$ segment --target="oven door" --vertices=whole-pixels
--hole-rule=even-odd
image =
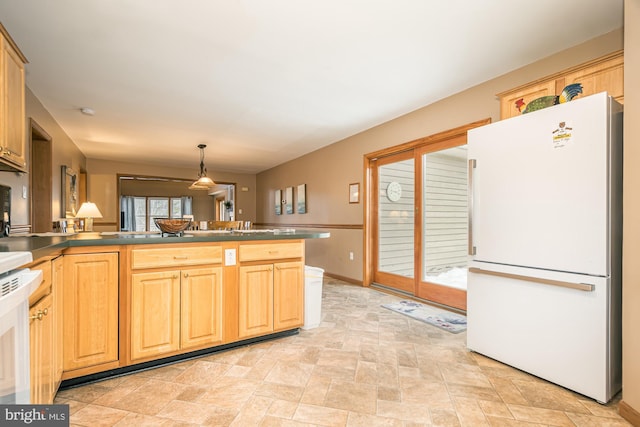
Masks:
[[[25,270],[16,271],[15,275],[20,275],[20,286],[6,295],[0,298],[0,404],[30,404],[30,368],[29,309],[28,297],[38,287],[42,280],[42,272],[38,270],[33,271]]]

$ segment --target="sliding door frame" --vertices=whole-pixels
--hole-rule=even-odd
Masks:
[[[377,232],[375,228],[378,214],[375,210],[377,206],[375,190],[377,186],[374,179],[376,175],[377,160],[404,152],[414,151],[414,157],[424,150],[436,151],[448,148],[455,145],[466,145],[467,131],[471,129],[491,123],[491,119],[487,118],[445,131],[370,153],[364,155],[363,164],[363,221],[364,225],[363,242],[363,286],[370,286],[373,282],[374,273],[376,266],[374,249],[376,244]],[[421,192],[422,188],[420,180],[416,180],[416,227],[416,231],[421,230],[421,225],[417,222],[421,220],[421,209],[420,205],[422,198]],[[421,279],[419,270],[416,276],[416,290]],[[417,236],[415,241],[420,242],[421,238]],[[416,251],[422,250],[416,245]]]

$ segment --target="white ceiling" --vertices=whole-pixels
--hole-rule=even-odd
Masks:
[[[0,19],[28,59],[27,85],[88,158],[170,164],[197,169],[199,161],[198,143],[206,143],[205,162],[209,170],[256,173],[335,142],[551,54],[623,26],[623,0],[443,0],[37,0],[1,0]],[[80,114],[82,106],[95,110],[94,117]]]

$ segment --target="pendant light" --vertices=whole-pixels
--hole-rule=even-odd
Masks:
[[[215,182],[210,178],[206,176],[206,169],[204,166],[204,148],[206,148],[206,144],[200,144],[196,147],[200,149],[200,171],[198,175],[198,179],[189,187],[189,189],[196,190],[208,190],[210,187],[215,185]]]

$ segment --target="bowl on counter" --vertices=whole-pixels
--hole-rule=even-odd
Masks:
[[[156,225],[161,231],[163,233],[181,235],[191,224],[192,220],[188,218],[153,218]]]

